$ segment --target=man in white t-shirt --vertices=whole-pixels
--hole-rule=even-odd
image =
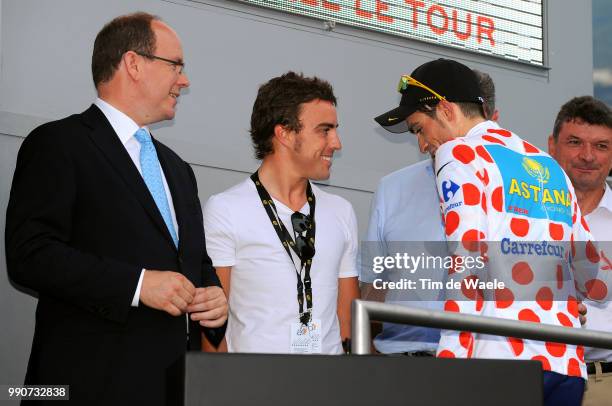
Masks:
[[[561,107],[554,124],[553,134],[549,138],[549,151],[567,173],[574,187],[578,204],[585,217],[595,239],[599,240],[599,248],[608,253],[612,240],[612,192],[605,181],[612,168],[612,114],[609,107],[590,96],[572,98]],[[608,405],[612,396],[612,350],[593,348],[585,348],[585,358],[587,362],[588,382],[582,406]],[[612,332],[612,305],[608,302],[601,303],[585,300],[588,310],[588,315],[585,328],[595,330]]]
[[[359,296],[356,261],[358,240],[356,218],[350,203],[341,197],[329,194],[308,181],[329,179],[333,155],[341,146],[337,131],[336,99],[330,84],[322,80],[289,72],[271,80],[260,87],[252,112],[250,130],[256,157],[263,161],[257,172],[239,184],[210,198],[204,209],[207,248],[229,300],[230,312],[226,336],[228,352],[337,354],[342,352],[342,341],[350,337],[350,302]]]

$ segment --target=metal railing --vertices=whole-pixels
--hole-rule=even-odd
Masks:
[[[467,331],[495,335],[579,345],[609,349],[612,349],[612,334],[600,331],[563,327],[540,323],[536,323],[473,315],[422,309],[369,301],[355,300],[352,305],[352,336],[351,345],[352,353],[360,355],[370,353],[370,321],[390,322],[445,329]]]

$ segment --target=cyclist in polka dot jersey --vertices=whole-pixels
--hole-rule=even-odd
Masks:
[[[402,95],[400,106],[376,118],[377,122],[393,133],[409,131],[417,135],[421,151],[435,155],[435,173],[447,240],[453,255],[481,257],[486,266],[462,272],[449,269],[448,279],[461,289],[447,289],[444,310],[580,328],[577,298],[588,297],[595,300],[606,300],[611,273],[598,275],[600,256],[578,207],[570,181],[556,162],[548,155],[511,132],[484,118],[477,79],[469,68],[454,61],[441,59],[420,66],[410,75],[402,76],[398,89]],[[541,361],[544,372],[544,392],[546,404],[580,405],[586,374],[583,347],[557,343],[443,330],[437,353],[438,357],[531,359]],[[502,282],[491,287],[474,286],[474,282]]]

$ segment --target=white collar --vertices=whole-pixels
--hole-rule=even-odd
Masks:
[[[608,184],[609,183],[605,182],[605,189],[604,194],[600,200],[600,201],[596,209],[602,208],[607,210],[612,213],[612,190]]]
[[[94,104],[101,110],[112,126],[123,145],[125,145],[140,127],[130,117],[107,102],[100,98],[96,98]],[[148,132],[149,132],[148,127],[142,127]]]
[[[479,123],[479,124],[476,125],[469,130],[465,136],[466,138],[469,137],[482,134],[484,132],[484,128],[488,129],[491,128],[500,129],[499,125],[495,122],[490,120]]]

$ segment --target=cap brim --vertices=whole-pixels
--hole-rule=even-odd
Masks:
[[[385,129],[390,132],[395,133],[404,133],[409,131],[408,125],[406,122],[406,118],[416,111],[416,107],[412,106],[404,105],[405,106],[400,106],[385,113],[376,117],[375,116],[375,121],[381,125]]]

